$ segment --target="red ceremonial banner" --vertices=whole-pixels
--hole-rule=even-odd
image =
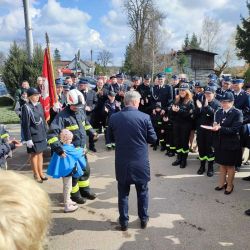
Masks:
[[[44,57],[44,59],[42,71],[42,75],[44,79],[43,85],[41,91],[41,95],[40,102],[43,107],[46,121],[49,121],[50,117],[50,108],[55,104],[56,100],[55,90],[54,81],[53,68],[52,61],[51,63],[49,52],[47,47],[45,50]]]

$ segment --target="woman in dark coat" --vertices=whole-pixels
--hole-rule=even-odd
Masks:
[[[48,178],[43,174],[43,151],[45,151],[47,147],[47,142],[46,137],[47,139],[46,130],[47,130],[43,109],[39,102],[40,93],[34,88],[30,88],[27,92],[29,101],[26,105],[25,103],[22,108],[21,123],[24,135],[24,139],[26,143],[27,147],[27,151],[30,155],[31,164],[34,176],[37,182],[41,183]]]
[[[218,191],[225,189],[225,194],[228,195],[233,191],[234,187],[233,183],[234,179],[235,171],[235,165],[238,165],[241,160],[241,149],[239,132],[243,122],[243,115],[241,111],[233,107],[234,101],[234,97],[232,93],[228,92],[220,99],[222,109],[218,110],[215,115],[214,124],[212,129],[214,132],[215,161],[220,165],[220,169],[219,186],[214,189]]]

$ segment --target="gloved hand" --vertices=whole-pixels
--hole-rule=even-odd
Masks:
[[[54,112],[60,112],[62,108],[62,107],[61,103],[57,102],[53,105],[53,108]]]
[[[26,143],[26,144],[28,148],[32,148],[34,145],[33,141],[32,140],[28,140]]]

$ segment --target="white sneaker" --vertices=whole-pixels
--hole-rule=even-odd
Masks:
[[[70,199],[69,204],[74,206],[78,204]]]
[[[64,213],[68,213],[76,211],[78,208],[79,207],[75,205],[75,206],[71,204],[66,204],[68,205],[65,205],[64,209]]]

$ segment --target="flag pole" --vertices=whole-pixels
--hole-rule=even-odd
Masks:
[[[46,45],[48,53],[49,60],[50,66],[52,73],[51,71],[51,76],[53,84],[54,95],[55,97],[55,102],[58,102],[58,97],[56,93],[55,79],[54,74],[54,70],[53,63],[51,58],[50,47],[49,37],[47,31],[45,34],[46,41]]]

